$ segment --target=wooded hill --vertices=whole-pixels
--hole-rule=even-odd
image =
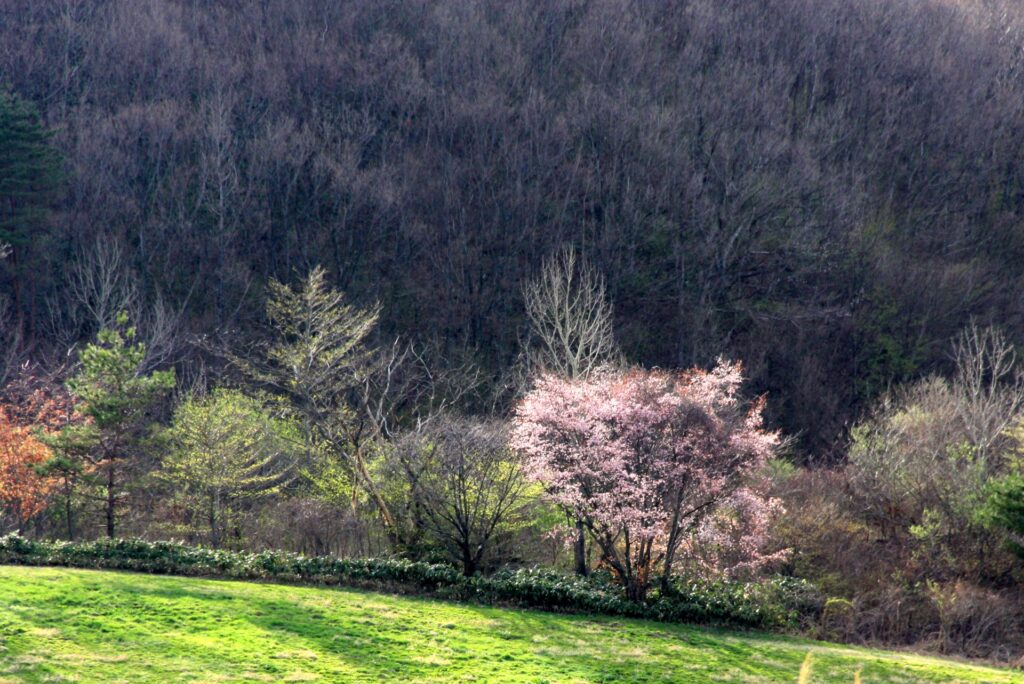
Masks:
[[[651,3],[616,0],[260,0],[0,0],[0,83],[16,96],[2,107],[35,107],[63,172],[26,215],[23,192],[0,183],[0,224],[13,253],[0,264],[0,289],[7,303],[3,344],[7,370],[28,359],[50,363],[93,335],[127,303],[154,348],[188,380],[210,363],[191,336],[244,337],[263,314],[264,287],[272,277],[291,283],[322,263],[334,284],[363,306],[381,302],[380,344],[402,335],[455,366],[472,356],[489,384],[472,401],[499,407],[528,333],[521,286],[560,245],[573,244],[607,279],[619,343],[627,359],[650,366],[708,366],[720,352],[744,361],[754,391],[770,392],[769,421],[799,438],[808,457],[832,456],[864,405],[892,383],[948,368],[950,339],[973,318],[1024,339],[1024,94],[1021,9],[1017,3],[980,0],[667,0]],[[10,146],[0,141],[0,164],[11,162]]]

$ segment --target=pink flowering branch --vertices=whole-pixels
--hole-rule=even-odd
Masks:
[[[740,364],[720,363],[713,370],[678,372],[634,370],[623,373],[602,371],[585,378],[571,380],[552,375],[543,376],[517,408],[511,443],[525,456],[528,476],[544,486],[549,498],[582,522],[602,551],[602,559],[635,600],[643,600],[653,575],[660,573],[666,586],[680,551],[685,555],[684,565],[726,571],[724,563],[746,568],[759,565],[769,523],[777,508],[751,484],[752,476],[762,469],[778,445],[778,435],[763,429],[763,398],[746,405],[740,398],[742,375]]]

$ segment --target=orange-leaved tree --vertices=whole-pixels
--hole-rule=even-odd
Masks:
[[[44,511],[59,481],[49,470],[52,454],[46,443],[46,435],[51,434],[63,426],[78,419],[70,396],[54,383],[27,369],[4,388],[0,400],[0,509],[21,533],[30,520]]]
[[[14,417],[11,408],[0,405],[0,507],[14,523],[18,531],[22,532],[27,523],[46,508],[48,497],[55,485],[55,480],[41,473],[39,469],[50,459],[50,449],[40,441],[33,426],[20,424]]]

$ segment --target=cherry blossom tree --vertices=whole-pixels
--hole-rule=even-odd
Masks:
[[[721,362],[711,371],[670,372],[658,370],[602,371],[585,378],[569,379],[545,374],[517,408],[511,443],[525,455],[527,475],[544,486],[550,499],[581,520],[602,553],[602,559],[633,600],[644,600],[654,575],[661,574],[664,590],[681,551],[688,566],[699,561],[713,566],[752,567],[768,558],[760,554],[766,540],[767,521],[779,507],[760,492],[756,478],[779,443],[778,435],[763,429],[763,398],[747,404],[740,398],[741,365]]]

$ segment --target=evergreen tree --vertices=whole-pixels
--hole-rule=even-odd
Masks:
[[[1012,474],[999,479],[992,483],[987,504],[987,511],[990,521],[997,527],[1005,531],[1008,535],[1008,546],[1017,555],[1024,559],[1024,476],[1017,474]]]
[[[1012,427],[1005,431],[1005,435],[1016,442],[1017,447],[1007,455],[1006,472],[1001,476],[990,481],[987,486],[988,496],[980,515],[992,527],[1006,534],[1007,547],[1012,552],[1024,560],[1024,419],[1019,419]]]
[[[41,241],[39,236],[47,211],[56,193],[60,179],[60,157],[50,145],[51,134],[43,128],[33,105],[15,95],[0,92],[0,244],[10,251],[14,280],[13,289],[16,309],[19,316],[23,313],[25,302],[25,286],[33,284],[31,247],[38,251]]]
[[[61,454],[81,459],[102,479],[105,492],[104,503],[107,537],[114,537],[117,512],[124,484],[124,464],[137,455],[146,430],[149,426],[148,411],[159,398],[175,386],[175,375],[173,370],[142,373],[142,367],[145,356],[145,345],[135,342],[136,328],[127,326],[127,315],[118,316],[118,328],[101,330],[96,342],[87,346],[80,355],[80,370],[66,383],[86,421],[63,429],[50,445]]]

